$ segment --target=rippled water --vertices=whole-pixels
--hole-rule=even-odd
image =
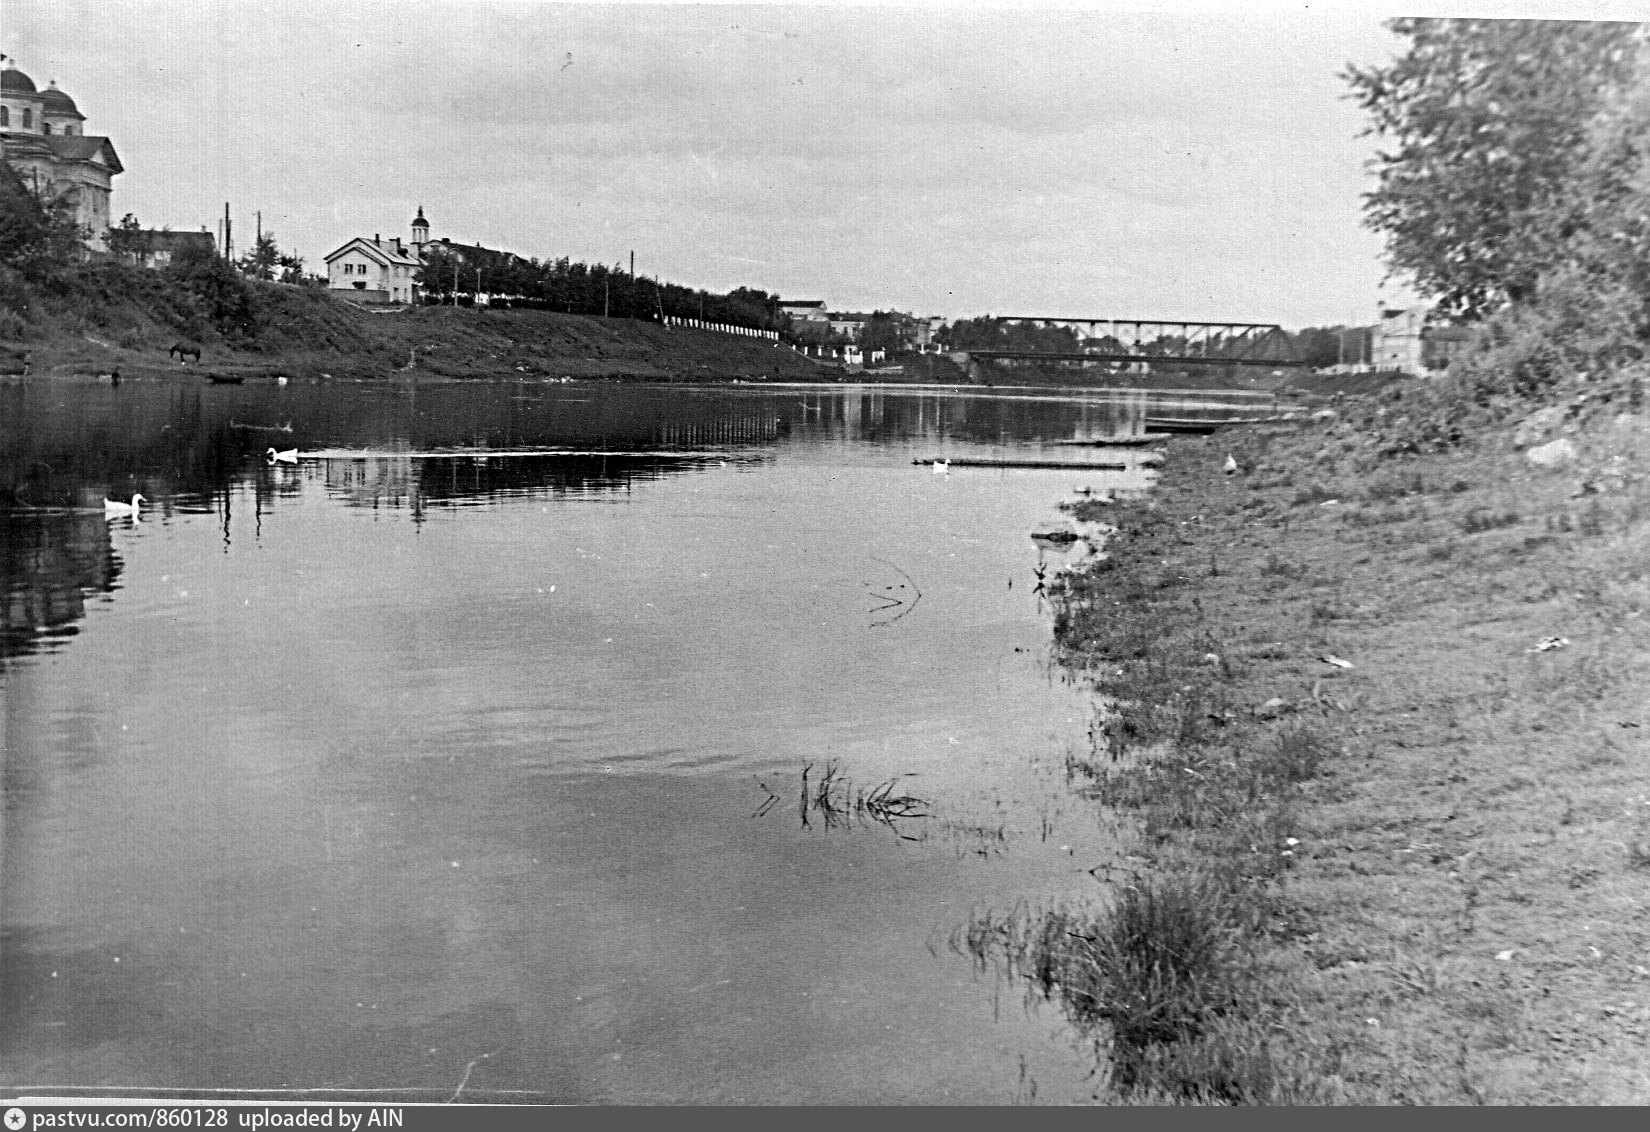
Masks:
[[[1056,443],[1138,426],[1139,402],[1058,395],[810,388],[325,384],[204,389],[180,380],[105,387],[67,382],[0,385],[0,470],[11,506],[0,510],[0,688],[5,715],[0,877],[0,1083],[10,1088],[387,1089],[408,1097],[531,1097],[573,1102],[1010,1102],[1084,1099],[1092,1060],[1053,1010],[1032,1010],[946,944],[972,909],[1100,892],[1090,872],[1111,854],[1103,815],[1066,789],[1065,756],[1087,750],[1091,704],[1049,664],[1050,621],[1036,582],[1062,560],[1027,536],[1064,522],[1056,506],[1075,489],[1141,485],[1135,456]],[[928,468],[934,457],[1129,461],[1131,471]],[[898,821],[852,810],[853,799],[886,783],[921,802]],[[140,491],[152,502],[139,522],[104,518],[100,501]],[[828,774],[844,813],[804,802],[803,773],[815,795]],[[270,444],[302,453],[291,468],[264,461]]]

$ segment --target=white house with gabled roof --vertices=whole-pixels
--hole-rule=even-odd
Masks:
[[[385,239],[375,234],[372,238],[360,237],[353,238],[325,257],[329,288],[351,293],[361,300],[394,303],[413,303],[418,293],[415,277],[422,264],[417,248],[406,245],[398,238]]]

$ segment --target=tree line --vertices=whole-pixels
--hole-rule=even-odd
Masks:
[[[1370,355],[1370,328],[1338,325],[1280,332],[1263,344],[1252,336],[1220,334],[1200,335],[1161,333],[1150,338],[1128,342],[1109,334],[1085,338],[1073,326],[985,316],[953,322],[936,332],[935,339],[942,349],[1025,351],[1057,353],[1109,353],[1164,357],[1204,356],[1214,360],[1254,355],[1257,348],[1264,346],[1267,357],[1294,359],[1316,369],[1362,361]]]
[[[426,246],[424,264],[413,277],[429,303],[464,305],[479,293],[488,295],[490,305],[658,321],[665,316],[696,319],[763,330],[785,330],[788,324],[777,295],[742,286],[724,295],[632,274],[619,265],[589,264],[563,258],[543,261],[491,249],[435,243]]]

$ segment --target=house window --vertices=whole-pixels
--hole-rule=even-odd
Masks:
[[[43,134],[50,137],[52,130],[50,123],[43,123]]]
[[[24,108],[22,114],[22,126],[24,130],[28,130],[32,128],[32,108]]]
[[[9,108],[4,106],[0,106],[0,128],[9,128]]]

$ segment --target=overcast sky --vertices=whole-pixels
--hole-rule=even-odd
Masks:
[[[543,258],[627,265],[633,249],[638,272],[718,292],[743,284],[845,310],[893,309],[958,317],[983,313],[1280,322],[1292,327],[1372,320],[1377,300],[1402,298],[1401,286],[1382,286],[1381,240],[1360,225],[1373,145],[1339,75],[1348,63],[1381,63],[1401,47],[1372,7],[1267,3],[1243,16],[1218,3],[1130,11],[1099,3],[1036,7],[560,4],[514,0],[5,0],[0,45],[41,88],[54,78],[87,117],[87,132],[111,137],[127,171],[116,179],[112,215],[135,214],[144,226],[216,230],[228,201],[238,249],[250,245],[256,217],[318,272],[327,253],[355,235],[406,236],[420,204],[436,235]]]

